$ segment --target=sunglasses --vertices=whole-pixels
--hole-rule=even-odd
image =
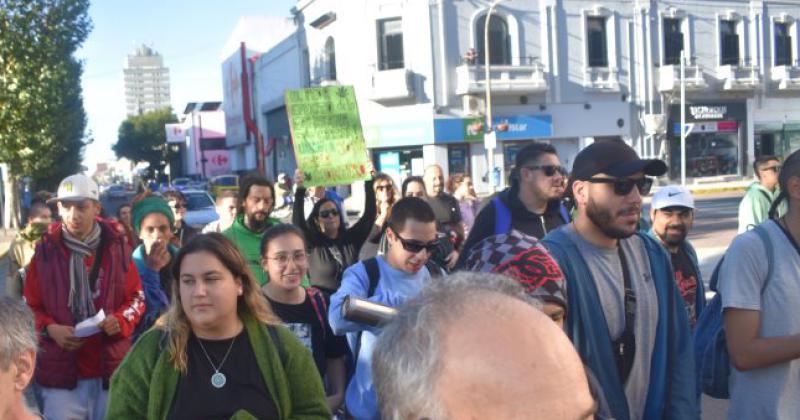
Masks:
[[[187,208],[187,204],[177,203],[172,206],[175,209],[185,209]]]
[[[436,249],[439,245],[439,239],[426,243],[421,243],[417,241],[404,239],[399,234],[395,233],[395,235],[401,243],[404,250],[415,254],[418,253],[424,249],[428,254],[432,254]]]
[[[378,191],[389,190],[393,189],[391,185],[379,185],[374,188]]]
[[[339,212],[337,210],[333,209],[331,210],[323,210],[319,212],[319,217],[324,219],[326,218],[339,216]]]
[[[779,173],[781,166],[779,165],[774,165],[776,166],[765,167],[767,168],[762,168],[761,171],[772,171],[776,173]]]
[[[653,182],[654,181],[650,178],[645,177],[640,179],[624,178],[591,178],[586,181],[593,183],[613,184],[614,193],[619,196],[627,196],[633,189],[636,185],[640,195],[646,195],[650,192]]]
[[[551,177],[557,174],[563,175],[566,174],[566,169],[559,165],[535,165],[531,166],[524,166],[522,167],[531,170],[541,170],[546,176]]]

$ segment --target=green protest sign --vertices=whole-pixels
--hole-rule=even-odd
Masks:
[[[291,90],[286,92],[285,99],[295,154],[298,166],[305,173],[305,186],[329,186],[349,184],[355,181],[368,179],[370,175],[368,171],[369,160],[360,122],[354,90],[352,86],[332,86],[326,87]]]

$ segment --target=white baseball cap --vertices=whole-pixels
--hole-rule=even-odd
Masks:
[[[70,201],[82,201],[88,198],[99,202],[99,190],[97,184],[89,177],[83,174],[76,174],[67,177],[60,182],[57,192],[57,196],[47,201],[49,202]]]
[[[657,210],[669,207],[682,207],[695,209],[694,199],[691,193],[687,188],[676,185],[668,185],[657,190],[653,195],[651,203],[651,208]]]

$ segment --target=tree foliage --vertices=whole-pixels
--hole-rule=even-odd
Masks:
[[[168,152],[166,148],[166,137],[165,124],[178,122],[177,118],[169,107],[138,115],[132,116],[121,123],[118,132],[118,142],[112,147],[118,158],[124,157],[136,163],[143,162],[149,162],[148,170],[152,176],[156,172],[163,173],[165,161],[169,159]]]
[[[73,56],[91,31],[91,22],[88,14],[89,0],[0,0],[0,161],[8,163],[14,176],[31,176],[39,188],[53,188],[62,177],[79,170],[85,143],[86,115],[83,106],[81,79],[84,64]]]

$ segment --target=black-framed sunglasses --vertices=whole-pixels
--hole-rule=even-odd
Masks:
[[[386,185],[379,185],[375,187],[376,191],[391,190],[393,189],[392,185],[388,184],[384,184]]]
[[[644,177],[639,179],[627,178],[591,178],[587,180],[588,182],[609,184],[613,185],[614,193],[619,196],[627,196],[633,189],[635,185],[639,192],[639,194],[643,196],[649,194],[653,183],[653,178]]]
[[[335,217],[339,216],[339,212],[334,209],[330,209],[332,210],[323,210],[319,212],[319,217],[325,219],[331,217]]]
[[[531,170],[541,170],[546,176],[551,177],[557,174],[563,175],[567,172],[565,168],[559,165],[528,165],[522,167]]]
[[[174,209],[186,209],[187,207],[188,206],[184,203],[175,203],[173,206]]]
[[[418,253],[424,249],[430,254],[434,252],[439,245],[439,239],[436,239],[430,242],[426,243],[421,243],[415,240],[408,240],[403,238],[395,232],[395,235],[398,239],[402,245],[404,250],[415,254]]]

